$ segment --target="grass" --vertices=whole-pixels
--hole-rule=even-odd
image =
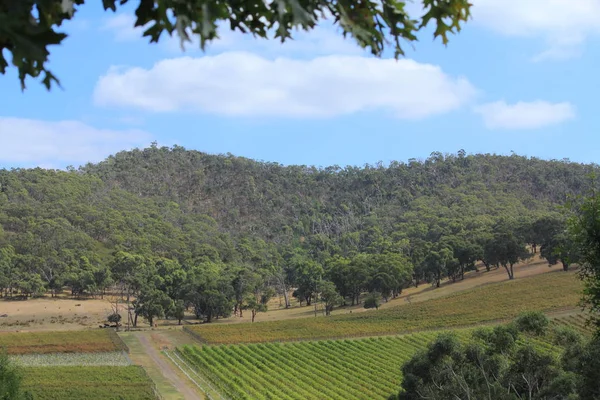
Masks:
[[[153,400],[157,399],[152,381],[141,367],[134,366],[124,367],[55,367],[51,368],[41,367],[23,368],[23,383],[24,389],[32,393],[35,400],[92,399],[115,400],[119,399],[136,400]]]
[[[451,328],[474,325],[509,319],[524,311],[540,310],[547,311],[576,307],[581,296],[582,286],[575,273],[566,273],[561,271],[500,283],[487,285],[423,302],[392,307],[382,310],[334,316],[263,322],[257,322],[253,324],[209,324],[184,328],[205,343],[218,344],[253,343],[282,341],[328,339],[350,337],[389,335],[430,329]]]
[[[6,348],[8,355],[29,354],[70,353],[85,353],[108,352],[118,351],[122,349],[118,336],[110,329],[100,329],[96,330],[75,331],[25,332],[10,332],[0,333],[0,348]]]

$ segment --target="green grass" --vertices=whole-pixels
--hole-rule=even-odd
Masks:
[[[8,354],[16,355],[21,354],[73,353],[85,353],[108,352],[118,351],[122,349],[122,344],[115,332],[109,329],[100,329],[96,330],[72,331],[17,332],[10,332],[0,333],[0,348],[6,348]]]
[[[32,393],[35,400],[62,400],[66,399],[105,400],[116,400],[120,399],[133,400],[153,400],[157,399],[152,381],[141,367],[131,366],[127,367],[39,367],[23,368],[24,379],[23,384],[24,389]]]
[[[185,328],[205,343],[216,344],[255,343],[263,342],[326,339],[367,336],[388,335],[424,330],[468,326],[515,318],[522,311],[542,310],[546,311],[576,307],[581,296],[582,285],[574,273],[565,273],[561,271],[500,283],[487,285],[441,298],[374,311],[328,317],[306,318],[264,322],[249,324],[208,324]]]

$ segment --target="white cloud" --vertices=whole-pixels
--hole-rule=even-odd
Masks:
[[[581,54],[583,44],[587,37],[600,34],[600,1],[596,0],[472,0],[473,23],[507,36],[538,38],[545,40],[548,48],[534,57],[533,61],[539,61],[547,59],[561,59],[570,58]]]
[[[133,15],[123,13],[119,13],[106,19],[104,23],[101,27],[100,30],[111,31],[114,35],[116,40],[120,42],[134,41],[140,39],[142,36],[144,29],[141,27],[134,28],[135,18]]]
[[[551,103],[544,101],[538,100],[531,102],[518,102],[512,105],[502,101],[484,104],[474,108],[474,111],[482,116],[485,126],[490,129],[535,129],[554,125],[575,118],[575,107],[571,104],[567,102],[555,103]]]
[[[379,59],[353,56],[328,56],[307,60],[294,60],[287,58],[268,59],[245,52],[229,52],[218,55],[199,58],[184,57],[160,61],[148,70],[140,68],[121,69],[113,68],[97,82],[94,97],[96,105],[132,107],[156,112],[190,111],[235,116],[329,117],[369,110],[386,110],[401,118],[421,118],[457,109],[472,99],[477,92],[466,79],[450,77],[437,66],[418,63],[412,60]]]
[[[72,164],[76,165],[100,160],[113,153],[124,149],[148,145],[152,139],[151,135],[141,130],[120,130],[98,129],[77,121],[47,121],[7,117],[0,117],[0,162],[15,164],[27,166],[36,165],[65,165]]]

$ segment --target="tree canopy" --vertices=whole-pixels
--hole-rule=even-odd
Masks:
[[[388,400],[455,399],[515,400],[522,399],[542,400],[563,399],[596,399],[600,393],[598,383],[598,356],[600,341],[597,336],[589,340],[570,327],[556,327],[550,332],[546,328],[549,323],[547,317],[540,312],[521,316],[515,323],[474,330],[470,338],[461,338],[455,333],[445,333],[440,335],[423,350],[414,355],[402,368],[403,380],[399,394],[390,396]],[[554,354],[538,344],[540,339],[553,346]]]
[[[403,45],[417,40],[417,32],[433,21],[435,25],[434,37],[440,37],[445,45],[448,41],[448,35],[460,31],[462,23],[470,17],[470,5],[468,0],[423,0],[423,11],[419,16],[409,15],[405,0],[344,0],[340,1],[322,0],[281,0],[263,1],[243,0],[239,1],[193,0],[159,0],[155,1],[140,1],[135,10],[135,26],[144,27],[143,36],[149,38],[150,42],[158,42],[165,32],[169,35],[177,34],[183,43],[191,41],[192,36],[198,37],[202,50],[210,41],[218,39],[219,29],[229,29],[262,38],[285,40],[292,39],[295,29],[311,30],[325,19],[332,20],[344,36],[351,36],[361,48],[368,48],[373,55],[381,56],[388,47],[392,47],[396,58],[404,54]],[[59,80],[47,66],[51,46],[61,44],[68,35],[59,29],[64,22],[74,18],[78,9],[84,5],[85,0],[0,0],[0,73],[4,74],[9,66],[4,50],[12,57],[11,63],[18,71],[18,77],[24,90],[26,77],[42,77],[42,82],[49,91],[54,83],[59,85]],[[131,2],[127,0],[102,0],[102,8],[115,11],[120,7]]]
[[[581,202],[571,205],[575,213],[570,220],[569,228],[570,236],[575,241],[575,247],[568,243],[559,249],[559,255],[574,248],[578,258],[582,263],[581,275],[584,281],[585,286],[584,291],[583,303],[592,313],[592,320],[600,334],[600,196],[596,190],[593,190],[587,197],[583,198]]]

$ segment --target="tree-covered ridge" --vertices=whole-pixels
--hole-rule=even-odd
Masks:
[[[54,293],[68,286],[74,295],[99,294],[116,283],[129,298],[136,298],[136,312],[149,320],[166,314],[178,318],[187,307],[206,320],[248,309],[254,316],[277,291],[285,297],[290,292],[307,305],[319,297],[329,309],[341,303],[360,301],[360,294],[368,291],[385,299],[398,295],[405,286],[426,281],[437,285],[443,278],[460,279],[481,260],[487,268],[504,267],[510,277],[514,276],[513,265],[538,250],[552,263],[562,262],[566,268],[578,258],[569,252],[564,217],[556,208],[573,195],[582,194],[598,184],[589,175],[599,167],[562,161],[547,161],[517,156],[478,155],[433,153],[427,160],[349,167],[286,166],[227,155],[211,155],[178,147],[152,147],[121,152],[100,163],[66,171],[35,169],[0,170],[0,288],[7,294]]]
[[[228,230],[283,236],[290,230],[296,234],[323,233],[329,235],[342,235],[353,228],[367,224],[375,217],[376,223],[389,230],[409,211],[419,212],[423,208],[438,207],[451,216],[464,212],[464,207],[474,208],[469,212],[484,215],[498,215],[516,208],[540,210],[564,203],[570,195],[583,193],[590,186],[589,173],[599,168],[595,165],[585,165],[564,161],[549,161],[519,156],[467,155],[462,151],[455,155],[435,153],[425,160],[372,165],[340,167],[286,166],[277,163],[259,162],[231,155],[210,155],[176,146],[172,148],[155,147],[119,153],[98,164],[85,166],[81,171],[100,177],[104,182],[144,197],[154,197],[176,201],[185,211],[210,215]]]

